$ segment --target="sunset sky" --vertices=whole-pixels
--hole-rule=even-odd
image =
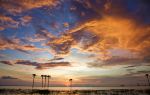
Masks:
[[[74,86],[87,86],[120,85],[125,84],[125,85],[148,84],[145,75],[146,73],[150,74],[150,0],[0,0],[0,85],[30,85],[32,81],[32,75],[33,73],[37,74],[36,79],[37,84],[40,85],[41,79],[40,75],[43,74],[52,76],[51,83],[52,86],[66,86],[68,83],[68,79],[72,78]]]

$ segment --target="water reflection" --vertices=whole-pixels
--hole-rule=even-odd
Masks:
[[[110,90],[72,90],[74,91],[66,90],[61,91],[63,90],[30,90],[14,89],[0,89],[0,95],[150,95],[150,89],[144,90],[139,90],[129,89],[131,90],[124,89],[116,90],[117,89],[112,90],[114,89]]]

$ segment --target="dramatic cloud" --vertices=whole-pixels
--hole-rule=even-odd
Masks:
[[[55,39],[47,43],[56,53],[57,54],[65,54],[69,53],[70,49],[73,48],[79,48],[81,51],[92,52],[96,55],[96,59],[101,60],[104,62],[109,63],[119,63],[125,62],[125,63],[131,60],[135,62],[143,62],[147,62],[149,61],[149,57],[150,37],[150,27],[148,26],[143,26],[139,25],[132,20],[130,19],[118,17],[110,16],[105,16],[101,19],[98,19],[87,22],[81,25],[80,25],[74,29],[70,30],[59,38]],[[110,51],[115,49],[119,49],[123,51],[128,51],[129,53],[127,56],[119,57],[120,55],[117,55],[118,57],[113,57],[116,56],[115,53],[110,53],[112,52]]]
[[[58,0],[38,0],[38,2],[35,0],[20,0],[22,1],[18,0],[13,1],[15,0],[1,0],[0,3],[0,5],[4,10],[13,14],[20,13],[24,11],[30,10],[36,8],[44,7],[45,6],[50,7],[55,6],[60,3],[59,2]]]
[[[40,70],[43,69],[48,69],[49,67],[53,67],[66,66],[70,66],[72,65],[68,62],[51,62],[53,61],[46,63],[44,63],[32,62],[28,60],[15,60],[11,61],[0,61],[0,63],[6,64],[9,65],[13,65],[18,64],[22,65],[35,66],[37,70],[38,69]]]

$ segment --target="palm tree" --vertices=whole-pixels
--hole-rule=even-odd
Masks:
[[[47,75],[44,75],[45,79],[44,87],[46,87],[46,79]]]
[[[33,78],[32,88],[33,90],[34,84],[34,79],[36,75],[37,74],[32,74]]]
[[[42,88],[43,86],[43,79],[44,75],[41,75],[42,79]]]
[[[148,84],[150,87],[149,75],[150,74],[145,74],[146,78],[147,78]]]
[[[69,79],[70,85],[70,91],[72,87],[72,79]]]
[[[49,79],[52,77],[50,75],[46,76],[48,77],[48,82],[47,87],[49,87]]]

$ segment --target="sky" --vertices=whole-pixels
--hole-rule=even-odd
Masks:
[[[136,84],[144,85],[148,83],[144,74],[150,74],[150,4],[150,0],[0,0],[0,85],[31,85],[32,79],[32,74],[37,74],[35,79],[36,85],[41,85],[41,75],[51,75],[51,86],[67,86],[69,78],[73,78],[73,86],[97,86],[132,85],[138,85]]]

